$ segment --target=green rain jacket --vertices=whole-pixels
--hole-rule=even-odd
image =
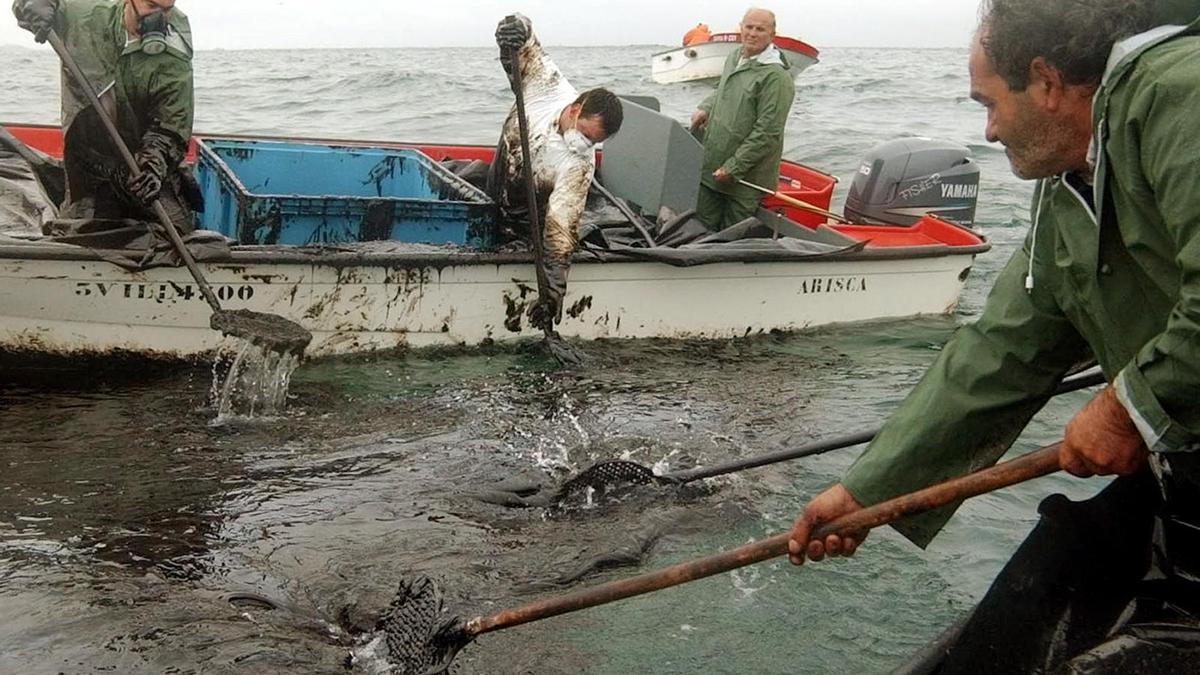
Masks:
[[[1156,0],[1156,15],[1160,24],[1187,24],[1200,15],[1200,0]]]
[[[1154,453],[1194,452],[1200,444],[1200,188],[1200,20],[1187,27],[1165,26],[1117,44],[1094,104],[1095,195],[1103,195],[1094,210],[1083,197],[1087,184],[1064,176],[1040,181],[1036,188],[1031,232],[1000,275],[977,323],[959,329],[927,374],[844,477],[844,485],[859,502],[868,505],[990,465],[1002,456],[1071,366],[1095,357]],[[953,508],[899,523],[896,528],[922,547],[929,542],[953,512]]]
[[[124,3],[107,0],[58,0],[54,28],[115,117],[122,137],[134,153],[144,146],[152,145],[168,152],[168,165],[174,167],[182,161],[192,132],[194,110],[191,30],[187,17],[177,9],[171,10],[167,49],[158,55],[144,54],[140,40],[128,42],[123,20]],[[62,127],[69,146],[73,145],[72,131],[81,113],[91,106],[65,68],[62,77]],[[111,144],[94,137],[103,130],[88,123],[84,142],[93,150],[107,157],[110,168],[120,165],[120,158]]]
[[[773,189],[778,181],[785,126],[794,97],[794,83],[786,55],[780,53],[783,65],[749,60],[739,66],[741,49],[734,51],[727,60],[717,90],[700,104],[699,108],[708,115],[704,139],[705,152],[701,179],[703,184],[718,192],[744,198],[757,197],[758,192],[737,184],[718,184],[711,175],[719,166],[736,178]]]

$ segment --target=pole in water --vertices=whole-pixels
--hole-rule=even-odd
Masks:
[[[525,183],[534,261],[539,297],[539,301],[549,297],[549,283],[544,262],[543,235],[541,216],[539,211],[529,139],[528,121],[524,101],[522,62],[519,49],[512,49],[510,53],[512,68],[512,84],[514,92],[520,142],[524,167],[523,175]],[[583,354],[565,342],[553,327],[553,317],[543,317],[545,322],[543,344],[561,365],[581,365],[584,361]]]
[[[722,463],[663,474],[655,474],[652,468],[626,460],[610,460],[597,463],[562,484],[550,499],[550,503],[558,503],[589,488],[599,491],[619,485],[681,485],[699,480],[820,454],[869,442],[879,433],[880,429],[876,428],[839,437],[824,439],[789,449],[736,459]],[[1053,395],[1057,396],[1102,384],[1107,380],[1097,367],[1063,378]]]
[[[399,617],[404,621],[394,639],[389,635],[389,651],[409,660],[417,669],[402,671],[408,673],[444,673],[458,652],[480,635],[661,590],[786,555],[791,532],[783,532],[767,539],[755,541],[731,550],[628,578],[606,583],[468,620],[430,621],[428,617],[440,615],[441,594],[429,579],[419,579],[412,584],[402,584],[389,616]],[[815,529],[809,539],[816,540],[834,534],[865,530],[1059,471],[1059,443],[1057,443],[1015,459],[852,512]]]

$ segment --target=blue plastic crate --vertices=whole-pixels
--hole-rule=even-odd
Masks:
[[[205,211],[197,216],[201,228],[220,232],[244,244],[305,245],[387,240],[488,248],[493,245],[497,208],[485,193],[458,177],[418,150],[344,146],[305,142],[223,139],[199,141],[195,173],[205,199]]]

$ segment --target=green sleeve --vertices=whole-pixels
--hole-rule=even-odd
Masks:
[[[150,77],[150,83],[148,92],[151,112],[148,117],[151,121],[147,133],[166,131],[176,136],[185,148],[192,135],[194,119],[194,85],[191,61],[173,53],[165,53],[160,55],[140,58],[154,59],[156,63]]]
[[[782,69],[776,68],[764,82],[757,99],[757,116],[750,133],[723,166],[725,172],[737,178],[742,178],[768,158],[774,156],[775,152],[782,146],[784,130],[794,96],[794,87],[790,75]]]
[[[65,39],[68,28],[68,24],[65,5],[65,2],[60,1],[56,3],[54,19],[55,27],[55,32],[59,35],[60,39]]]
[[[977,323],[960,328],[927,373],[844,477],[843,484],[861,504],[871,505],[993,464],[1005,453],[1035,413],[1043,406],[1068,368],[1088,357],[1087,345],[1058,308],[1051,288],[1039,288],[1030,294],[1023,286],[1028,262],[1028,239],[1025,248],[1014,254],[1000,276]],[[919,546],[926,546],[954,512],[956,505],[897,523],[895,528]]]
[[[1154,5],[1158,21],[1162,24],[1188,25],[1200,15],[1200,0],[1155,0]]]
[[[1180,286],[1178,299],[1169,316],[1163,331],[1148,341],[1129,364],[1124,367],[1114,383],[1118,397],[1125,406],[1152,450],[1160,452],[1200,450],[1200,337],[1200,195],[1197,191],[1197,178],[1200,174],[1200,118],[1193,112],[1200,109],[1200,88],[1195,86],[1196,68],[1180,68],[1154,82],[1147,95],[1135,102],[1136,128],[1141,130],[1140,151],[1142,170],[1175,249]]]
[[[73,17],[77,13],[72,11],[72,4],[71,0],[57,0],[55,7],[55,13],[54,17],[55,31],[62,40],[66,41],[69,32]]]

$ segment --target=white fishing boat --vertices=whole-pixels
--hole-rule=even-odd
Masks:
[[[845,322],[952,312],[976,256],[990,246],[970,230],[928,215],[909,227],[832,224],[768,199],[763,215],[781,241],[772,248],[583,249],[574,260],[560,333],[571,338],[726,338]],[[245,222],[223,230],[265,240],[229,246],[223,254],[200,261],[200,268],[226,309],[246,309],[285,316],[313,332],[308,357],[437,345],[476,345],[539,336],[529,325],[525,311],[537,296],[535,270],[530,253],[475,250],[464,246],[394,241],[385,233],[374,241],[352,241],[324,228],[330,218],[356,208],[354,202],[285,195],[257,205],[283,219],[247,230]],[[0,352],[69,356],[123,354],[180,359],[206,358],[226,339],[209,327],[210,310],[186,269],[172,266],[133,269],[113,263],[114,252],[28,235],[0,235]],[[448,203],[419,202],[422,221],[396,218],[396,230],[420,226],[416,238],[469,238],[478,207],[468,185]],[[826,208],[834,179],[817,171],[788,162],[779,188]],[[390,148],[413,150],[428,158],[488,159],[491,147],[391,144]],[[61,138],[53,127],[7,127],[26,144],[54,156],[61,152]],[[287,139],[288,151],[328,151],[361,158],[370,144]],[[201,158],[221,147],[232,148],[225,157],[268,158],[267,146],[241,147],[228,137],[208,137],[199,144]],[[205,218],[220,220],[254,208],[243,194],[235,200],[210,200]],[[314,225],[287,221],[289,208],[320,202]],[[301,225],[309,228],[308,242],[287,243]],[[381,200],[365,198],[360,206],[369,214]],[[467,209],[438,215],[433,211],[456,206]],[[364,232],[372,219],[361,217]]]
[[[594,262],[582,257],[574,266],[560,333],[576,338],[727,338],[834,323],[952,312],[975,255],[987,246],[930,245],[923,251],[864,251],[830,260],[735,262],[682,267],[652,261]],[[383,251],[311,251],[266,247],[235,247],[227,260],[202,262],[201,269],[225,307],[280,314],[313,332],[309,356],[338,355],[372,350],[439,345],[472,345],[539,335],[524,321],[524,311],[537,295],[534,268],[526,255],[454,253],[433,250]],[[210,311],[185,269],[171,267],[129,272],[77,246],[10,240],[0,244],[0,349],[67,355],[118,351],[182,358],[201,357],[219,346],[222,336],[209,328]]]
[[[741,48],[740,33],[716,33],[707,41],[688,45],[657,53],[651,56],[652,79],[659,84],[669,84],[687,82],[715,82],[720,78],[725,63],[730,53]],[[819,50],[799,39],[777,36],[774,40],[775,46],[782,51],[793,77],[797,76],[806,69],[819,62]]]

